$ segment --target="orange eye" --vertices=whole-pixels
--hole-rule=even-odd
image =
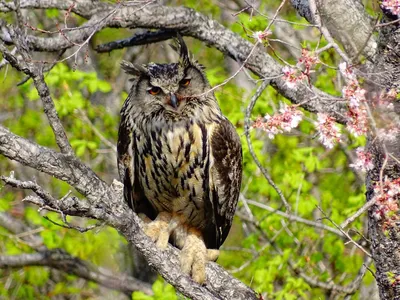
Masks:
[[[180,83],[181,86],[187,87],[190,83],[191,80],[189,79],[183,79]]]
[[[159,92],[162,90],[158,87],[155,87],[155,86],[151,88],[147,91],[152,95],[156,95],[160,93]]]

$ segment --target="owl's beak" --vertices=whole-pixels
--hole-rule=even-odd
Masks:
[[[174,93],[170,93],[170,103],[174,109],[177,109],[178,105],[178,100],[175,94]]]

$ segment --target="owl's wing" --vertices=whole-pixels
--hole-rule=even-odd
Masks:
[[[225,240],[231,227],[240,191],[242,175],[242,149],[239,136],[230,121],[224,118],[220,123],[213,126],[210,138],[210,154],[209,191],[209,201],[206,200],[205,207],[205,214],[207,225],[204,233],[204,237],[207,248],[211,248],[218,249]]]
[[[118,169],[119,175],[121,180],[124,185],[124,196],[129,206],[133,209],[135,207],[132,195],[135,176],[134,173],[134,165],[135,163],[133,153],[133,148],[134,148],[132,136],[133,130],[129,121],[129,117],[124,114],[121,114],[121,120],[119,128],[118,136],[117,151]]]
[[[120,178],[124,186],[124,196],[125,200],[131,209],[132,209],[137,213],[143,213],[153,220],[155,216],[155,213],[153,208],[148,200],[145,196],[142,188],[139,183],[138,177],[136,173],[138,168],[134,166],[137,162],[135,150],[135,144],[136,138],[135,131],[133,127],[133,123],[126,114],[121,114],[121,120],[119,128],[117,148],[118,170]]]

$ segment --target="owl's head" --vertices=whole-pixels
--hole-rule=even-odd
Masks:
[[[148,107],[148,110],[158,107],[162,107],[168,111],[178,113],[184,110],[188,103],[194,102],[199,103],[202,99],[206,99],[210,97],[204,97],[204,93],[210,89],[210,87],[203,70],[203,66],[197,63],[197,61],[191,60],[188,50],[181,36],[179,34],[176,39],[177,45],[175,49],[179,54],[179,60],[177,63],[161,64],[151,63],[147,65],[138,65],[124,61],[121,65],[124,70],[129,74],[135,77],[134,83],[131,92],[131,96],[138,106],[142,107]]]

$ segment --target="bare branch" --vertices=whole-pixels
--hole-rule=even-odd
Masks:
[[[5,255],[0,255],[0,268],[19,268],[27,266],[45,266],[60,270],[97,283],[114,290],[118,290],[130,296],[135,291],[141,291],[146,294],[151,295],[153,294],[151,285],[131,277],[120,274],[116,275],[110,273],[87,262],[75,257],[73,257],[61,249],[54,249],[32,253],[9,256]]]
[[[250,125],[251,119],[250,121],[252,111],[255,105],[257,100],[265,89],[269,84],[269,80],[265,80],[258,88],[256,92],[251,99],[249,104],[246,110],[245,123],[245,133],[248,146],[251,154],[258,167],[268,182],[275,190],[278,194],[282,202],[285,206],[287,211],[290,212],[290,206],[287,201],[285,197],[279,187],[275,184],[270,175],[267,169],[263,167],[256,154],[253,148],[250,136]]]
[[[359,209],[358,209],[356,213],[355,213],[340,224],[340,227],[344,229],[346,227],[357,219],[360,215],[369,210],[369,208],[373,206],[376,202],[376,198],[372,199],[365,204]]]
[[[321,18],[318,11],[317,13],[317,10],[316,1],[314,0],[310,0],[309,4],[311,12],[313,13],[314,17],[314,21],[325,38],[328,42],[336,51],[344,61],[345,61],[349,64],[351,63],[349,58],[346,54],[339,46],[334,40],[329,31],[327,27],[322,23]]]
[[[7,61],[15,68],[22,71],[27,75],[33,78],[34,83],[43,104],[43,108],[45,113],[48,118],[51,127],[54,133],[57,143],[61,150],[64,154],[71,155],[73,151],[57,113],[47,85],[44,80],[42,69],[31,64],[24,62],[19,62],[16,56],[9,52],[4,45],[0,43],[0,51],[4,56]],[[24,39],[21,36],[17,38]]]
[[[93,193],[101,193],[108,189],[107,184],[97,177],[97,175],[89,168],[77,159],[38,145],[12,133],[4,127],[0,125],[0,153],[9,158],[17,161],[24,165],[28,166],[67,182],[78,190],[82,194],[89,197]]]
[[[338,228],[338,230],[342,232],[349,240],[352,243],[358,248],[365,253],[368,257],[372,257],[370,253],[362,247],[362,246],[352,239],[352,237],[346,232],[330,218],[329,218],[323,210],[318,206],[316,207],[319,209],[326,219],[330,221],[334,226]]]
[[[253,205],[271,212],[288,219],[290,221],[292,221],[305,224],[310,226],[328,231],[337,235],[342,238],[346,236],[341,232],[341,231],[326,225],[320,222],[313,221],[305,219],[295,215],[289,214],[273,208],[262,203],[252,200],[246,200],[247,204]]]
[[[62,10],[67,10],[71,9],[71,11],[85,18],[89,18],[93,15],[98,13],[98,11],[102,11],[111,7],[111,5],[106,2],[97,2],[82,0],[75,1],[73,0],[68,0],[64,1],[60,0],[48,0],[44,1],[30,0],[22,0],[20,4],[20,9],[47,9],[56,8]],[[0,11],[5,13],[17,10],[14,2],[8,2],[0,1]]]
[[[295,9],[312,24],[322,25],[320,29],[327,39],[331,40],[331,36],[343,46],[347,55],[344,54],[339,47],[334,47],[342,57],[348,57],[354,60],[358,59],[357,55],[361,53],[367,57],[371,57],[375,54],[377,47],[376,38],[370,34],[374,29],[373,24],[362,5],[359,1],[349,0],[332,1],[320,0],[311,1],[295,0],[290,0]],[[312,4],[316,4],[316,9],[313,9]]]
[[[336,291],[347,294],[351,294],[355,293],[358,289],[366,272],[373,259],[367,256],[364,263],[355,279],[350,283],[346,286],[339,285],[334,283],[333,281],[327,282],[322,281],[310,276],[303,271],[297,264],[290,259],[288,261],[289,266],[293,272],[306,281],[310,286],[314,287],[321,288],[332,291]],[[247,222],[251,222],[257,229],[262,235],[265,240],[272,245],[275,250],[281,255],[283,255],[282,249],[275,243],[273,239],[269,238],[260,226],[258,222],[251,220],[243,219]]]
[[[153,294],[150,284],[122,274],[113,274],[109,271],[95,266],[85,261],[71,255],[60,249],[49,250],[43,245],[42,240],[33,230],[20,221],[13,218],[9,215],[5,213],[0,213],[0,225],[15,234],[32,244],[33,241],[37,246],[33,246],[37,253],[24,254],[15,256],[8,256],[6,255],[0,256],[0,267],[10,267],[14,268],[28,266],[28,265],[45,266],[51,267],[65,272],[74,274],[80,277],[97,283],[109,288],[121,291],[129,295],[135,291],[141,291],[149,295]]]

